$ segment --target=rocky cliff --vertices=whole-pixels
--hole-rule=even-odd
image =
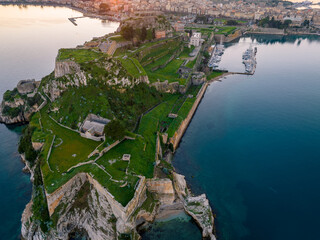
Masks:
[[[4,98],[0,105],[0,123],[11,124],[24,123],[29,121],[32,113],[38,108],[41,103],[40,97],[35,92],[30,95],[25,94],[21,95],[15,88],[13,91],[7,91],[4,96]]]
[[[67,192],[62,198],[54,213],[51,217],[53,226],[48,233],[43,233],[36,223],[32,221],[32,200],[26,207],[22,216],[22,228],[21,232],[22,238],[27,240],[44,239],[52,240],[55,239],[69,239],[69,236],[75,231],[83,233],[91,239],[104,240],[115,239],[117,235],[116,228],[116,220],[117,220],[113,214],[110,204],[106,198],[102,195],[87,181],[83,181],[83,178],[79,177],[74,181],[72,190]]]

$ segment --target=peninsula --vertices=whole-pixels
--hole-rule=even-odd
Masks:
[[[203,238],[214,239],[214,216],[205,194],[194,197],[188,188],[183,176],[175,172],[171,162],[172,157],[211,79],[223,74],[223,72],[211,72],[207,65],[210,47],[214,41],[213,32],[191,34],[174,29],[169,21],[162,15],[142,18],[132,18],[122,22],[117,33],[93,39],[74,49],[60,49],[57,56],[54,71],[40,81],[30,80],[20,81],[15,89],[5,92],[0,109],[0,121],[8,124],[29,123],[23,132],[18,149],[26,165],[25,170],[30,172],[33,185],[32,199],[23,211],[21,235],[23,239],[68,239],[77,231],[92,239],[140,239],[138,230],[156,218],[180,211],[184,211],[194,218],[201,229]]]
[[[287,2],[270,1],[255,3],[229,1],[212,6],[212,2],[207,0],[169,1],[106,1],[16,0],[16,4],[43,4],[67,6],[79,10],[87,16],[120,21],[119,29],[114,33],[92,39],[77,47],[58,51],[53,72],[38,81],[32,79],[19,81],[16,88],[5,92],[0,108],[0,122],[7,124],[27,124],[23,131],[18,150],[25,165],[24,170],[30,173],[33,185],[32,196],[22,215],[21,238],[26,240],[59,239],[70,239],[77,233],[90,239],[141,239],[139,231],[155,220],[183,211],[192,217],[201,229],[203,238],[215,240],[214,215],[206,195],[194,196],[188,187],[183,175],[177,173],[172,165],[172,158],[210,82],[229,74],[239,74],[254,75],[257,63],[256,58],[257,48],[250,47],[242,55],[245,72],[234,73],[218,68],[225,48],[223,43],[232,41],[247,33],[284,35],[291,34],[320,35],[320,13],[318,9],[297,9],[304,5]],[[77,18],[69,18],[71,23],[77,26]],[[8,0],[1,0],[0,4],[13,4]]]

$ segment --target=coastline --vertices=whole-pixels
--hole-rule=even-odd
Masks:
[[[67,4],[47,2],[8,2],[0,1],[0,5],[5,6],[19,6],[23,5],[28,6],[39,6],[58,7],[66,7],[71,9],[82,13],[84,18],[85,17],[86,17],[98,19],[112,21],[116,22],[120,22],[122,20],[115,17],[110,16],[106,15],[102,15],[92,12],[87,11],[81,8],[70,5],[72,4]]]
[[[180,142],[192,119],[205,93],[207,88],[210,84],[211,83],[215,81],[218,81],[223,78],[230,75],[237,74],[235,73],[225,73],[212,79],[205,83],[208,83],[204,90],[202,96],[198,99],[200,99],[191,115],[190,119],[185,128],[180,139],[179,140],[177,144],[177,149],[178,147]],[[163,214],[159,216],[157,216],[161,219],[166,219],[176,215],[183,211],[187,214],[189,213],[185,211],[180,209],[173,209],[167,208],[169,209],[164,210],[168,212],[161,213]],[[80,11],[80,10],[74,8],[74,7],[66,5],[60,5],[58,6],[64,7],[68,7],[75,10]],[[43,5],[52,6],[51,4],[30,4],[33,5]],[[195,217],[191,215],[190,215],[193,219]],[[16,5],[14,4],[7,4],[10,5]],[[273,35],[275,34],[271,34],[269,35]],[[239,38],[241,37],[243,36],[239,36]],[[197,225],[201,228],[201,226]]]

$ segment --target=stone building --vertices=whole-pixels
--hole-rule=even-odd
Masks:
[[[100,141],[105,139],[104,132],[104,127],[111,121],[108,119],[97,116],[93,114],[89,114],[85,120],[80,128],[80,133],[82,137],[83,137],[97,141]]]
[[[19,81],[19,83],[17,85],[17,89],[20,94],[27,94],[32,92],[36,89],[37,85],[34,79],[32,80],[23,80]]]
[[[192,46],[190,45],[196,46],[194,47],[200,46],[201,42],[201,33],[197,32],[193,33],[193,34],[190,39],[189,45]]]

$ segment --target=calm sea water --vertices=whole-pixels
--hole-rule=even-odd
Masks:
[[[202,239],[201,233],[195,222],[190,217],[183,213],[173,217],[164,221],[156,221],[148,228],[146,232],[142,233],[141,234],[143,240],[183,240],[198,239]]]
[[[206,193],[216,214],[219,239],[227,240],[242,239],[248,240],[319,239],[320,191],[320,40],[292,37],[258,36],[242,38],[228,47],[222,58],[221,67],[234,71],[243,71],[244,67],[241,61],[241,55],[251,44],[257,47],[257,70],[253,76],[229,76],[221,82],[216,82],[210,85],[175,155],[174,164],[178,171],[184,174],[193,191],[197,193]]]
[[[221,82],[215,83],[210,86],[175,156],[174,163],[179,172],[185,174],[188,182],[195,193],[206,193],[217,215],[217,226],[220,239],[318,239],[318,232],[320,208],[319,174],[320,168],[320,41],[300,38],[281,38],[261,36],[254,38],[244,38],[228,47],[222,61],[221,66],[232,71],[244,71],[240,55],[252,42],[258,49],[258,67],[254,76],[231,76]],[[7,89],[13,88],[20,79],[31,78],[39,79],[53,70],[55,57],[60,47],[73,47],[93,37],[112,32],[118,27],[117,23],[105,22],[95,19],[77,19],[77,28],[66,19],[82,14],[67,8],[0,6],[0,96]],[[30,200],[31,188],[29,177],[21,172],[23,166],[16,151],[21,128],[9,128],[0,124],[0,205],[0,233],[1,239],[17,239],[20,232],[20,217],[26,203]],[[201,239],[200,232],[189,218],[178,218],[169,221],[157,223],[144,235],[144,239]]]
[[[55,58],[57,54],[58,49],[64,47],[74,47],[87,41],[95,37],[101,36],[116,30],[119,24],[118,23],[86,18],[77,19],[78,26],[74,26],[68,19],[70,17],[83,16],[79,12],[65,8],[57,7],[23,6],[0,6],[0,99],[7,89],[11,89],[16,86],[17,82],[22,79],[34,79],[39,80],[46,75],[53,71]],[[21,162],[17,150],[17,146],[22,127],[14,128],[0,124],[0,214],[0,239],[19,239],[21,214],[25,206],[31,198],[31,184],[28,176],[21,171],[24,166]]]

